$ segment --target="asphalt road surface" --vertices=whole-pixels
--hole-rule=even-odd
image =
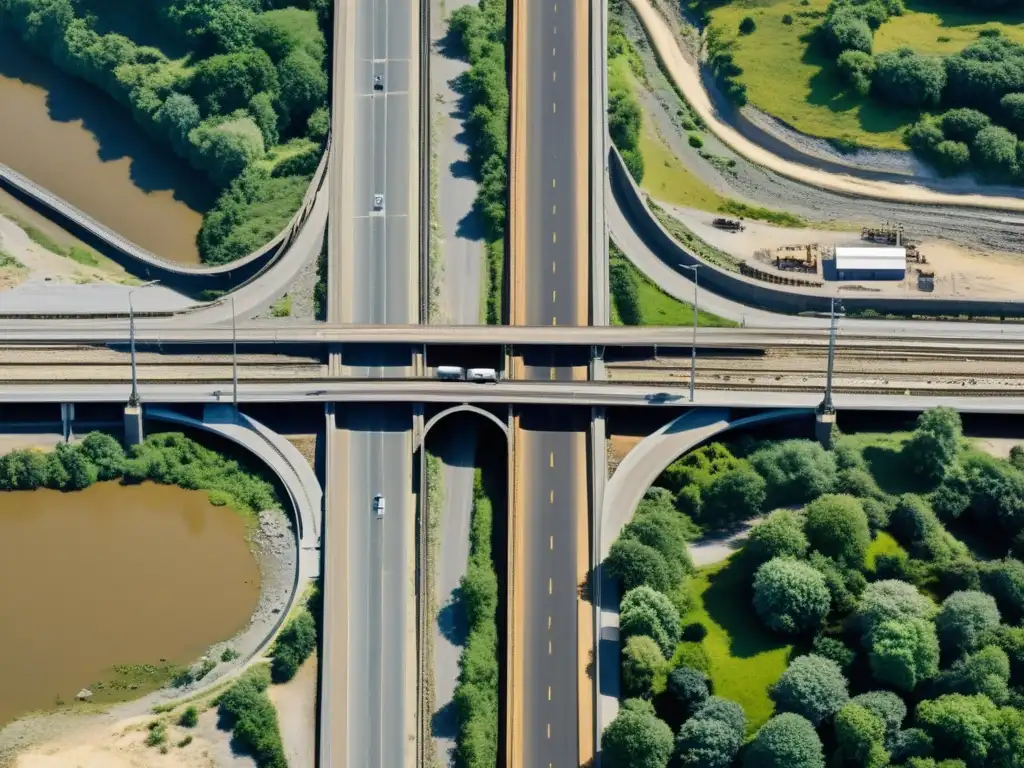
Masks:
[[[405,768],[409,746],[407,729],[413,714],[406,702],[412,668],[408,651],[415,510],[412,493],[411,409],[407,406],[338,407],[340,427],[349,430],[348,472],[347,505],[349,584],[338,586],[349,589],[348,672],[348,767]],[[351,305],[354,324],[407,324],[415,322],[418,278],[414,184],[418,178],[410,131],[419,130],[413,67],[419,67],[413,34],[419,10],[412,0],[358,0],[355,13],[355,128],[354,183],[358,192],[352,212],[354,239],[352,285],[341,287]],[[374,379],[408,375],[410,362],[408,350],[379,350],[370,345],[343,349],[342,370],[346,376]],[[381,520],[372,513],[372,499],[377,494],[384,496],[386,512]],[[374,89],[379,75],[381,90]]]

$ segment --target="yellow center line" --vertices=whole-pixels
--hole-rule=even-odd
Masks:
[[[552,643],[549,639],[548,646],[548,654],[549,656],[552,655]]]
[[[548,630],[550,630],[552,626],[552,618],[550,615],[548,618],[548,622],[547,626]]]
[[[548,700],[551,701],[552,699],[552,691],[551,686],[548,686]]]
[[[552,274],[556,274],[556,264],[553,260],[552,265]]]
[[[552,234],[552,241],[553,243],[557,243],[557,234],[558,233],[554,232]]]
[[[549,373],[549,377],[551,381],[555,380],[556,374],[555,368],[551,366]]]
[[[552,182],[552,187],[553,189],[556,188],[556,181],[553,177]]]
[[[552,106],[553,110],[553,114],[557,112],[557,107],[556,103],[553,102]]]
[[[553,551],[553,536],[554,535],[550,536],[549,547],[550,550]]]
[[[556,71],[553,71],[552,74],[552,81],[555,82],[556,82]]]
[[[555,465],[554,460],[555,462],[553,450],[549,455],[549,466],[553,468]]]
[[[552,325],[555,326],[557,326],[557,318],[555,317],[553,317],[552,321]]]
[[[550,596],[553,592],[553,580],[550,576],[549,579],[549,594]]]
[[[553,489],[552,489],[549,494],[549,503],[553,504],[554,502],[554,493]]]
[[[553,290],[552,295],[552,302],[555,303],[556,301],[557,291],[555,290]]]
[[[551,723],[547,724],[547,738],[550,739],[551,735],[551,729],[550,724]]]

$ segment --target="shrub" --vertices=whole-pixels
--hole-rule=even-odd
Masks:
[[[1024,528],[1024,473],[1004,461],[982,454],[973,452],[964,457],[962,464],[971,497],[970,507],[973,520],[985,529],[995,529],[989,534],[1002,539],[1015,536]]]
[[[972,490],[967,475],[961,466],[953,465],[947,469],[946,473],[938,487],[932,495],[931,501],[933,509],[943,520],[950,521],[957,518],[968,509],[971,503]]]
[[[831,660],[845,672],[853,664],[856,654],[841,641],[835,638],[819,635],[813,640],[813,654]]]
[[[277,682],[285,682],[292,679],[301,665],[316,648],[317,638],[315,621],[308,610],[303,609],[288,621],[276,639],[272,653],[273,658],[271,668],[273,680]]]
[[[629,766],[637,768],[666,768],[673,751],[673,735],[671,729],[651,712],[638,711],[634,708],[623,706],[616,717],[606,728],[601,736],[602,758],[610,766]]]
[[[967,144],[957,141],[946,140],[939,143],[934,150],[933,161],[941,173],[945,175],[954,175],[966,170],[970,163],[970,150]]]
[[[919,544],[923,542],[927,536],[940,527],[937,517],[924,499],[914,494],[904,494],[897,499],[890,516],[890,528],[894,535],[908,545]]]
[[[835,53],[841,53],[848,50],[855,50],[867,54],[871,53],[873,41],[871,29],[866,21],[854,13],[839,11],[830,15],[821,27],[826,41]]]
[[[852,86],[857,94],[863,97],[868,95],[875,70],[875,62],[871,55],[863,50],[849,49],[840,53],[836,63],[840,74],[846,82]]]
[[[973,156],[981,169],[994,178],[1007,178],[1017,173],[1017,136],[1002,126],[990,126],[979,131],[971,145]]]
[[[664,558],[659,552],[648,546],[637,541],[625,538],[621,538],[612,544],[606,562],[610,575],[621,583],[623,589],[628,591],[640,586],[649,586],[660,592],[666,592],[671,586],[670,581],[669,568]]]
[[[1024,562],[1011,558],[1007,558],[999,562],[992,564],[982,572],[981,578],[983,589],[994,597],[1005,622],[1017,625],[1024,617]]]
[[[634,636],[627,639],[622,652],[622,660],[621,671],[624,690],[630,695],[644,696],[649,695],[656,675],[664,668],[665,660],[655,641],[650,638],[642,636]]]
[[[997,707],[986,697],[981,695],[967,696],[960,694],[947,694],[932,700],[922,701],[918,707],[916,717],[919,724],[934,740],[937,746],[951,754],[964,756],[971,764],[983,765],[988,753],[992,726],[997,717]]]
[[[829,611],[830,597],[824,579],[820,573],[808,565],[791,559],[775,558],[760,566],[756,573],[754,581],[754,604],[756,612],[763,622],[773,630],[789,634],[794,634],[816,629],[821,623]]]
[[[873,533],[884,529],[888,527],[890,523],[891,508],[888,502],[873,498],[861,498],[860,500],[863,509],[868,520],[869,527]]]
[[[1005,122],[1012,130],[1018,134],[1024,132],[1024,93],[1016,92],[1018,93],[1009,93],[1002,97],[999,103]],[[1013,449],[1011,449],[1011,462],[1014,461]],[[1015,446],[1019,450],[1019,446]]]
[[[685,625],[682,630],[681,636],[681,640],[688,642],[700,642],[707,636],[708,631],[704,624],[697,622],[692,622]]]
[[[836,492],[842,494],[858,497],[862,500],[869,498],[879,497],[883,495],[869,471],[858,468],[840,469],[837,478]]]
[[[741,739],[745,733],[746,725],[746,718],[742,707],[734,701],[717,696],[710,696],[704,700],[694,715],[694,717],[719,721],[725,724]]]
[[[808,540],[803,530],[803,517],[792,511],[783,509],[772,512],[766,519],[751,530],[744,550],[754,563],[759,564],[777,557],[788,557],[799,558],[804,556],[809,546]]]
[[[978,591],[958,591],[947,597],[935,619],[937,629],[944,648],[951,653],[962,651],[972,651],[978,648],[984,634],[998,626],[1001,618],[995,601],[991,596]]]
[[[667,689],[680,703],[688,716],[693,714],[710,695],[710,682],[708,676],[702,671],[686,666],[680,666],[669,674],[667,684]]]
[[[785,25],[792,25],[793,21],[793,18],[791,14],[784,14],[781,19],[781,22]]]
[[[1012,627],[1005,625],[1001,625],[986,634],[982,641],[983,646],[992,645],[1000,648],[1006,653],[1009,660],[1011,673],[1011,682],[1018,687],[1024,682],[1024,627]]]
[[[94,431],[87,434],[83,441],[79,444],[79,448],[85,458],[96,467],[98,480],[105,481],[119,478],[123,474],[126,458],[123,447],[118,441],[108,434]]]
[[[697,528],[690,520],[673,509],[670,498],[666,500],[642,500],[633,519],[623,528],[622,537],[636,540],[656,550],[663,556],[669,569],[671,582],[678,584],[686,574],[692,571],[692,564],[688,550],[688,542],[696,536]]]
[[[192,728],[198,724],[198,711],[195,706],[190,705],[182,712],[178,720],[178,724],[183,727]]]
[[[898,732],[891,738],[891,756],[894,761],[899,761],[917,758],[923,758],[931,755],[933,748],[933,742],[930,736],[920,728],[910,728]]]
[[[864,590],[863,576],[857,571],[847,568],[818,552],[813,552],[806,562],[822,575],[830,596],[831,610],[835,613],[844,615],[855,609],[857,596]]]
[[[969,558],[957,558],[949,561],[935,564],[934,571],[940,586],[945,593],[967,590],[980,590],[981,586],[980,570],[978,563]]]
[[[821,742],[812,724],[804,718],[792,713],[783,713],[772,718],[761,727],[745,754],[744,761],[745,768],[824,768],[825,764]]]
[[[747,467],[742,467],[723,472],[715,476],[703,493],[699,516],[705,523],[714,527],[759,515],[766,496],[766,483],[758,473]]]
[[[703,138],[699,134],[693,133],[688,134],[688,142],[691,147],[698,149],[700,149],[704,144]]]
[[[835,721],[836,738],[840,755],[846,760],[863,766],[886,766],[889,761],[889,756],[884,747],[885,727],[881,719],[865,708],[852,702],[845,706],[836,714]]]
[[[829,718],[848,701],[847,683],[839,666],[829,659],[810,654],[794,659],[769,693],[779,712],[792,712],[800,715],[816,725]]]
[[[741,739],[727,724],[714,720],[694,716],[683,724],[676,740],[675,752],[677,764],[683,768],[729,768],[740,746]]]
[[[265,667],[256,667],[246,673],[219,698],[219,714],[233,725],[234,740],[253,755],[260,768],[286,768],[287,762],[284,753],[275,709],[265,692],[269,682],[269,675]]]
[[[860,706],[871,712],[881,720],[888,734],[894,734],[899,731],[907,715],[907,706],[899,696],[889,691],[873,691],[852,697],[851,702]]]
[[[877,626],[886,621],[900,621],[917,618],[929,619],[935,614],[935,605],[913,586],[899,580],[883,580],[869,584],[861,596],[857,606],[856,619],[865,641],[865,646],[870,648],[870,637]]]
[[[806,506],[805,532],[812,548],[851,567],[862,567],[871,540],[867,518],[858,500],[850,496],[838,495],[823,495]]]
[[[904,133],[904,141],[915,151],[927,158],[933,157],[934,152],[938,145],[945,140],[941,129],[934,118],[926,115],[916,122],[907,127]]]
[[[999,705],[1008,699],[1008,684],[1010,677],[1010,662],[1006,652],[995,646],[988,646],[975,653],[967,655],[955,662],[951,668],[943,673],[938,686],[940,690],[966,694],[983,694]]]
[[[921,55],[906,47],[901,47],[895,51],[885,52],[875,57],[875,68],[873,84],[878,93],[889,102],[903,106],[923,107],[939,105],[946,82],[946,71],[941,58]]]
[[[626,593],[623,597],[620,609],[620,633],[625,638],[637,635],[645,635],[655,640],[664,656],[670,656],[679,639],[680,629],[679,613],[668,597],[646,586],[640,586]]]
[[[939,482],[955,459],[959,443],[962,436],[962,425],[959,414],[951,408],[940,407],[925,411],[918,417],[913,434],[904,446],[903,451],[914,471],[920,476],[930,481]]]
[[[750,457],[750,461],[755,470],[765,479],[767,486],[768,504],[778,507],[806,503],[833,489],[836,482],[835,458],[817,443],[807,440],[788,440],[771,444],[754,452]]]
[[[923,619],[912,618],[903,620],[890,620],[877,625],[872,632],[869,660],[872,671],[877,680],[905,691],[912,691],[921,681],[932,677],[938,672],[939,652],[938,640],[932,623]]]
[[[746,16],[740,21],[738,29],[741,35],[748,35],[753,33],[756,29],[756,21],[750,16]]]
[[[945,112],[940,119],[940,125],[946,138],[956,142],[969,143],[974,139],[978,132],[991,124],[989,117],[983,113],[971,108],[957,108]]]

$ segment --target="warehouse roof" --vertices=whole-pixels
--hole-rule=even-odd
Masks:
[[[846,247],[836,246],[835,251],[835,267],[837,271],[861,270],[880,271],[906,271],[906,250],[902,247]]]

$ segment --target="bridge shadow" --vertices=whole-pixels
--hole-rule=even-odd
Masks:
[[[202,214],[212,206],[216,191],[204,176],[146,135],[127,109],[87,82],[62,72],[55,66],[33,52],[10,32],[0,32],[0,76],[46,92],[46,118],[57,123],[80,123],[96,142],[96,157],[104,163],[130,159],[129,178],[132,184],[144,193],[171,192],[173,199]],[[44,150],[54,154],[50,159],[55,173],[74,169],[75,157],[60,158],[61,147],[48,147]],[[44,115],[22,114],[18,116],[24,135],[33,136],[32,124],[44,119]],[[18,86],[0,82],[0,91]],[[12,164],[18,158],[11,156],[0,159]],[[45,187],[47,178],[32,179]]]

